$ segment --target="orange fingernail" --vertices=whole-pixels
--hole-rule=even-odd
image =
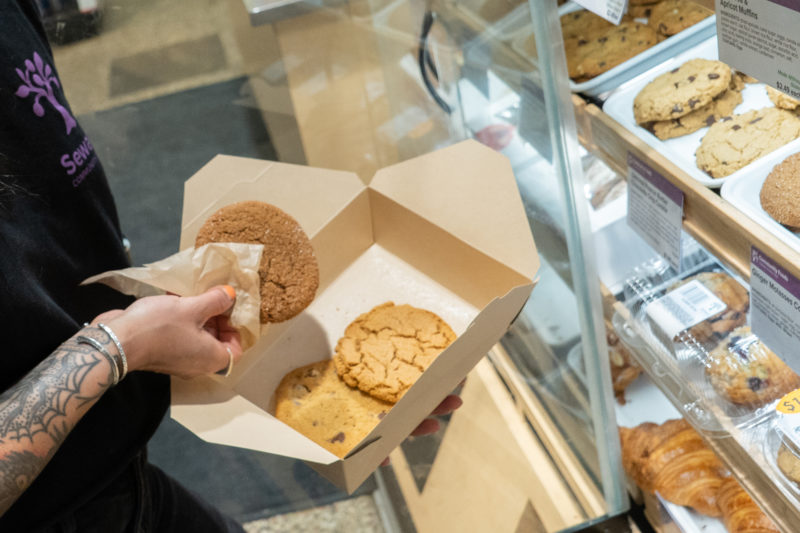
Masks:
[[[235,300],[236,296],[236,292],[234,288],[229,285],[225,285],[221,288],[223,288],[231,300]]]

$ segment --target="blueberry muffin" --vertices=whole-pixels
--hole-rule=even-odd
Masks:
[[[796,374],[773,352],[762,343],[751,331],[749,326],[742,326],[734,330],[727,338],[723,339],[709,355],[706,367],[706,374],[714,390],[722,397],[734,404],[754,408],[760,407],[800,387],[800,377]]]

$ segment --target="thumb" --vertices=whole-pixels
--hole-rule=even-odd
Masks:
[[[210,318],[224,313],[231,308],[235,300],[235,290],[230,285],[221,285],[212,288],[200,295],[186,298],[189,302],[193,309],[198,315],[198,323],[203,324]]]

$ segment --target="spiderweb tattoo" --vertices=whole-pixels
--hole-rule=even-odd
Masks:
[[[79,406],[98,397],[86,397],[79,393],[88,373],[103,361],[102,356],[89,347],[72,342],[67,342],[60,347],[55,354],[47,359],[4,394],[0,398],[0,442],[32,439],[38,433],[47,433],[57,442],[61,442],[69,430],[64,419],[68,403],[74,399],[79,401]]]

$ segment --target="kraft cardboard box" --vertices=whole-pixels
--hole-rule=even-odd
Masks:
[[[352,493],[464,377],[504,334],[532,291],[540,262],[508,159],[474,141],[467,141],[381,170],[366,184],[353,173],[218,155],[185,183],[181,249],[192,248],[196,233],[206,218],[220,207],[237,201],[259,200],[276,205],[294,217],[311,238],[320,267],[320,287],[312,304],[301,314],[286,322],[265,327],[258,342],[246,352],[228,379],[212,376],[189,380],[173,378],[171,417],[207,441],[303,459],[342,489]],[[365,439],[342,460],[273,417],[273,392],[288,371],[332,356],[335,345],[349,323],[360,314],[385,301],[406,303],[433,311],[449,323],[458,336]]]

